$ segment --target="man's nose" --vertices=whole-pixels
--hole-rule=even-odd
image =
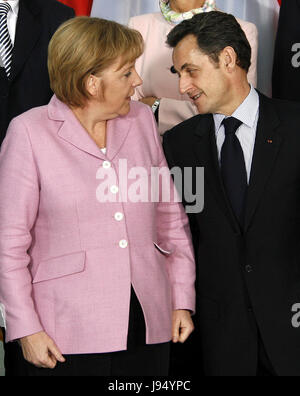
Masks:
[[[189,89],[191,84],[190,83],[190,79],[185,76],[181,76],[179,80],[179,90],[181,94],[185,94],[187,93]]]

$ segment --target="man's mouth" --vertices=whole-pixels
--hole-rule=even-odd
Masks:
[[[195,101],[201,97],[203,93],[202,91],[201,93],[199,93],[193,96],[190,95],[190,98],[194,101]]]

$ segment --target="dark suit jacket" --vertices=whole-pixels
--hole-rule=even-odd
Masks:
[[[300,101],[300,92],[299,88],[300,84],[300,43],[300,0],[284,0],[281,6],[276,43],[275,48],[273,74],[273,97],[282,99]],[[294,52],[291,50],[295,44]]]
[[[48,103],[52,95],[49,84],[49,80],[47,66],[47,51],[49,42],[52,36],[60,24],[74,16],[74,10],[54,0],[20,0],[20,5],[16,31],[16,35],[12,63],[12,69],[10,78],[8,79],[3,68],[0,68],[0,144],[5,136],[8,125],[12,118],[34,107],[44,105]]]
[[[197,304],[198,316],[196,325],[199,329],[205,375],[255,375],[257,364],[257,331],[253,317],[253,312],[269,357],[278,375],[300,375],[300,330],[292,327],[292,306],[300,301],[300,131],[300,104],[271,100],[260,94],[260,112],[249,187],[245,229],[241,231],[226,198],[221,178],[215,139],[214,121],[212,115],[195,116],[164,134],[164,149],[170,167],[205,167],[205,204],[202,213],[190,215],[190,223],[194,238],[197,260]],[[248,288],[250,302],[245,292]]]

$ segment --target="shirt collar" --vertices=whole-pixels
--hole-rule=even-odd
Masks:
[[[252,85],[251,86],[250,93],[242,103],[235,111],[232,116],[239,120],[244,124],[251,128],[254,128],[257,115],[259,108],[259,98],[258,94]],[[215,128],[217,134],[221,126],[223,121],[226,116],[222,114],[213,114],[215,124]]]
[[[7,3],[11,6],[12,12],[16,15],[14,16],[18,16],[19,6],[19,0],[10,0],[8,1],[0,0],[0,3]]]

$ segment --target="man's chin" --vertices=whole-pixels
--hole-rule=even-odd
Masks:
[[[209,114],[210,112],[209,110],[204,108],[203,106],[196,106],[197,108],[198,114],[202,115]]]

